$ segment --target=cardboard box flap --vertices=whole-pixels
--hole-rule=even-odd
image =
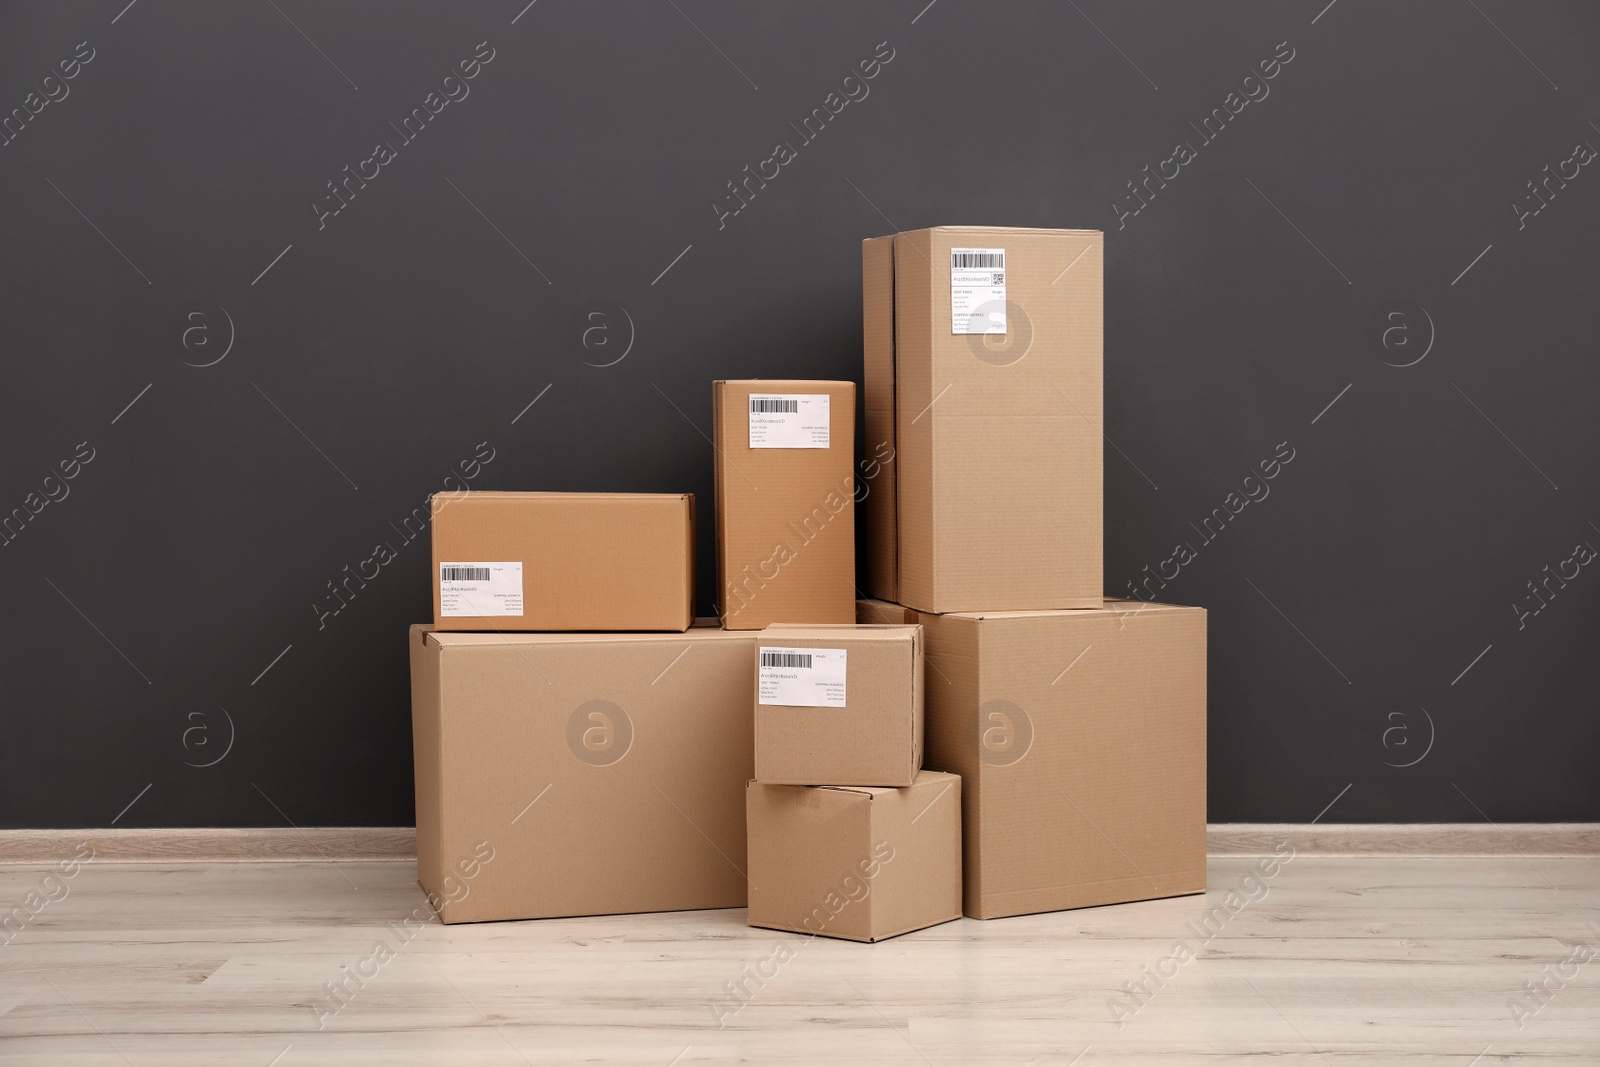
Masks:
[[[760,392],[773,392],[802,393],[826,391],[830,388],[836,389],[848,387],[853,389],[854,383],[841,380],[823,379],[775,379],[756,378],[752,379],[720,379],[712,381],[714,388],[757,384],[761,386]]]
[[[567,492],[545,491],[515,491],[471,490],[471,499],[483,501],[519,501],[531,498],[541,498],[551,500],[588,501],[599,500],[626,506],[635,502],[643,507],[657,501],[693,499],[693,494],[684,493]],[[462,498],[465,494],[446,490],[431,495],[447,498]]]
[[[783,631],[785,639],[826,641],[831,637],[846,637],[868,641],[893,642],[916,636],[917,624],[897,623],[844,623],[834,624],[772,623],[765,629],[771,631]]]
[[[841,786],[819,786],[814,788],[865,795],[869,801],[876,795],[896,792],[894,787]]]
[[[893,602],[878,599],[866,598],[857,601],[857,620],[859,625],[903,625],[916,624],[918,620],[915,611]]]
[[[971,225],[941,225],[930,227],[925,227],[919,231],[895,231],[871,238],[865,239],[863,243],[885,240],[908,233],[925,232],[964,234],[1004,234],[1008,233],[1027,234],[1075,234],[1092,235],[1103,234],[1103,230],[1042,227],[1018,227]]]
[[[750,635],[695,625],[683,633],[659,632],[620,633],[594,632],[507,632],[503,633],[431,631],[425,634],[427,642],[444,649],[515,646],[612,645],[635,645],[655,643],[675,646],[686,636],[715,640],[741,637],[748,642]]]
[[[947,613],[944,617],[967,619],[976,621],[1051,617],[1061,615],[1076,615],[1097,616],[1109,611],[1128,619],[1136,615],[1152,616],[1156,615],[1191,612],[1198,609],[1191,606],[1113,598],[1103,598],[1103,606],[1073,609],[958,612]]]

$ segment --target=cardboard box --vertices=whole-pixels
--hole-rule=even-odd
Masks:
[[[965,913],[978,919],[1204,892],[1206,874],[1206,613],[1200,608],[1107,599],[1102,610],[922,615],[928,665],[926,765],[962,775]],[[863,617],[892,613],[893,605],[865,604]]]
[[[961,914],[961,864],[960,779],[955,775],[923,771],[912,786],[899,789],[860,787],[806,787],[750,782],[746,793],[750,868],[749,925],[870,943],[958,918]]]
[[[855,579],[854,484],[855,388],[851,382],[776,380],[714,382],[713,391],[719,612],[726,629],[759,630],[774,622],[854,623]]]
[[[944,227],[867,240],[863,247],[866,452],[893,457],[873,477],[864,500],[869,594],[929,612],[1096,607],[1102,598],[1103,314],[1103,236],[1099,231]]]
[[[775,625],[760,633],[755,650],[755,778],[773,784],[912,786],[922,765],[924,708],[922,636],[920,626],[809,626]]]
[[[410,634],[415,759],[418,877],[446,923],[744,906],[747,898],[743,790],[753,771],[750,693],[753,682],[753,636],[700,625],[682,634],[507,634],[443,633],[415,625]]]
[[[694,500],[691,494],[624,494],[467,491],[432,496],[432,550],[435,629],[447,631],[684,631],[693,621]]]

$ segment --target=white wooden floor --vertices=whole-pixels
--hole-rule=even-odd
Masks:
[[[64,883],[42,884],[43,867],[0,866],[0,901],[11,907],[42,886],[55,896],[0,952],[0,1062],[36,1065],[442,1065],[779,1063],[1132,1065],[1252,1062],[1483,1065],[1523,1059],[1547,1066],[1600,1064],[1600,960],[1577,962],[1600,947],[1600,858],[1327,857],[1300,855],[1264,883],[1242,882],[1254,858],[1214,857],[1207,896],[985,922],[963,920],[873,946],[799,938],[745,927],[742,910],[406,929],[401,920],[425,904],[409,862],[89,864]],[[352,970],[370,976],[337,1013],[324,988]],[[1232,891],[1236,908],[1212,938],[1190,927]],[[759,969],[772,977],[746,981],[748,1000],[729,999],[727,984]],[[1146,996],[1135,1002],[1120,988],[1154,971]]]

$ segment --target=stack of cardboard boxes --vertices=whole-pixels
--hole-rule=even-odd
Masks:
[[[959,778],[923,770],[924,698],[923,636],[915,624],[855,626],[857,591],[855,575],[855,388],[851,382],[765,381],[715,382],[713,392],[719,583],[724,627],[762,630],[754,643],[754,776],[744,798],[748,833],[749,922],[754,925],[870,941],[956,918],[960,913]]]
[[[719,626],[692,620],[694,508],[691,496],[466,492],[434,497],[435,625],[412,628],[419,878],[445,922],[746,906],[750,924],[870,942],[965,915],[986,918],[1203,891],[1205,864],[1205,616],[1202,610],[1102,597],[1102,236],[1099,232],[939,227],[864,243],[865,459],[855,462],[855,391],[852,382],[730,381],[713,384]],[[855,566],[855,503],[865,512],[868,597],[857,584]]]
[[[865,499],[869,570],[863,620],[922,624],[927,645],[928,766],[963,776],[964,914],[987,918],[1204,891],[1205,874],[1205,613],[1200,609],[1103,598],[1102,236],[1101,232],[947,227],[868,240],[863,255],[866,439],[890,444],[894,458]]]

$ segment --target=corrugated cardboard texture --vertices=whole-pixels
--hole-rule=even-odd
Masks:
[[[758,630],[773,622],[818,623],[853,623],[855,616],[854,477],[855,385],[849,382],[784,380],[716,381],[713,386],[718,585],[719,609],[726,629]],[[827,394],[830,398],[830,448],[749,448],[749,398],[752,393]]]
[[[927,637],[927,766],[961,774],[964,780],[965,914],[985,918],[1195,893],[1205,889],[1206,748],[1206,616],[1203,609],[1107,599],[1103,610],[919,615]],[[887,614],[888,606],[868,604],[863,614]]]
[[[415,821],[418,831],[416,837],[419,881],[423,881],[423,872],[430,872],[424,886],[433,885],[438,892],[444,872],[457,859],[441,860],[441,841],[443,785],[441,779],[441,742],[443,738],[442,704],[438,654],[425,651],[425,638],[431,627],[419,625],[411,627],[409,660],[413,718]],[[422,832],[423,827],[431,828],[429,833]]]
[[[820,627],[777,625],[759,633],[754,656],[758,661],[761,647],[840,648],[847,651],[846,707],[801,707],[763,704],[755,697],[755,779],[776,784],[911,786],[923,762],[924,680],[921,628],[917,625]]]
[[[445,631],[684,631],[693,621],[694,499],[688,494],[460,492],[435,494],[432,500],[432,577],[435,629]],[[440,612],[439,565],[443,562],[491,562],[520,562],[523,567],[523,616],[443,617]]]
[[[898,596],[896,532],[896,488],[897,468],[893,460],[896,437],[894,391],[894,295],[893,236],[863,241],[863,318],[865,454],[879,462],[861,500],[866,540],[866,571],[864,588],[871,596],[894,601]]]
[[[1103,311],[1103,236],[1099,231],[940,226],[865,242],[863,250],[865,377],[869,433],[894,434],[893,500],[866,497],[872,594],[932,612],[1095,607],[1102,597]],[[951,334],[950,248],[998,247],[1006,250],[1008,333],[1002,337]],[[892,377],[892,401],[882,394]]]
[[[857,620],[860,625],[918,625],[918,613],[913,609],[906,608],[896,603],[875,599],[863,599],[857,601]]]
[[[445,923],[743,906],[746,900],[743,788],[753,772],[750,702],[754,635],[697,627],[683,634],[442,634],[419,625],[411,634],[419,882],[436,897]]]
[[[749,925],[861,941],[876,941],[958,918],[961,914],[961,780],[953,775],[922,771],[913,786],[897,789],[858,787],[808,787],[750,783],[747,790],[750,874]]]

